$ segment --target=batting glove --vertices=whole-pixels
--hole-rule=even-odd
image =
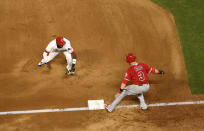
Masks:
[[[159,74],[163,74],[162,75],[166,73],[162,70],[159,70]]]

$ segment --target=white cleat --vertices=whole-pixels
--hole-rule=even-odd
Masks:
[[[67,75],[74,75],[75,73],[75,72],[68,70],[67,70],[65,74],[65,75],[69,76]]]
[[[140,103],[140,107],[142,110],[146,110],[147,109],[147,105],[144,103]]]
[[[105,109],[109,112],[113,112],[111,111],[113,110],[109,109],[109,105],[107,104],[105,104]]]

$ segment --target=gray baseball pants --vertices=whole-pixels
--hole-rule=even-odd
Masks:
[[[111,113],[117,105],[125,96],[130,95],[138,95],[138,100],[139,98],[140,103],[145,103],[144,99],[143,94],[144,93],[148,91],[150,87],[149,84],[144,84],[141,86],[135,85],[131,85],[127,86],[119,96],[114,100],[112,104],[108,106],[108,109]]]

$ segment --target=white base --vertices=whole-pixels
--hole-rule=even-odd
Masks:
[[[104,100],[103,99],[101,100],[88,100],[88,106],[89,110],[96,110],[105,109],[104,104]]]

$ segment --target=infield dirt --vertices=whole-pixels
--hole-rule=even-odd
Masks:
[[[0,62],[0,111],[28,110],[54,108],[63,108],[82,107],[87,106],[87,100],[104,99],[107,104],[111,103],[114,99],[114,95],[118,90],[123,79],[125,71],[128,67],[124,57],[128,52],[132,52],[136,54],[138,62],[144,62],[155,68],[162,69],[167,73],[163,76],[157,75],[150,75],[150,81],[151,89],[144,96],[147,103],[172,102],[199,100],[204,100],[204,95],[192,95],[190,91],[181,47],[175,23],[172,14],[148,0],[73,0],[37,0],[33,1],[29,0],[2,0],[0,3],[0,35],[1,41]],[[160,107],[152,107],[145,111],[137,109],[124,109],[116,110],[112,113],[108,113],[104,110],[96,111],[86,111],[55,113],[49,113],[22,115],[14,115],[0,116],[0,129],[5,131],[14,130],[78,130],[159,130],[204,130],[204,105],[190,105],[188,106]],[[64,74],[66,65],[65,57],[61,54],[54,59],[51,63],[51,70],[44,66],[40,69],[37,65],[47,44],[58,35],[62,35],[70,40],[73,47],[78,56],[76,67],[76,75],[66,78]],[[138,99],[134,96],[128,96],[119,104],[139,104]]]

